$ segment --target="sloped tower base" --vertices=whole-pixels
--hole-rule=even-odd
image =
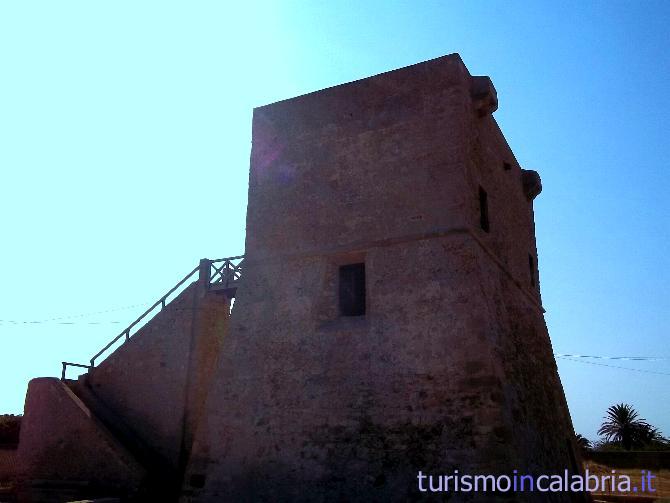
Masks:
[[[537,173],[521,170],[491,114],[497,107],[496,93],[488,77],[472,77],[456,54],[261,108],[255,111],[244,274],[203,420],[200,424],[183,491],[183,502],[256,501],[409,501],[436,495],[420,491],[417,473],[440,474],[562,473],[578,467],[572,444],[573,431],[543,318],[538,281],[532,203],[540,188]],[[453,494],[451,501],[537,500],[537,494]],[[544,494],[541,501],[577,501],[581,495]]]

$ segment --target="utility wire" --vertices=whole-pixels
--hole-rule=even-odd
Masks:
[[[34,321],[14,321],[0,320],[0,326],[9,325],[15,326],[22,325],[37,325],[46,324],[50,323],[54,325],[98,325],[117,324],[121,324],[121,321],[107,321],[77,322],[56,322]]]
[[[121,321],[91,321],[87,322],[83,321],[60,321],[65,320],[115,312],[146,306],[149,302],[100,311],[57,317],[40,320],[0,320],[0,326],[5,324],[14,325],[31,325],[42,324],[73,325],[77,324],[94,325],[121,324]],[[555,353],[554,357],[579,363],[602,366],[632,371],[664,375],[670,375],[670,373],[624,367],[588,361],[584,359],[614,360],[635,361],[670,361],[670,357],[660,356],[655,357],[647,356],[613,356]]]
[[[618,360],[641,361],[661,361],[670,360],[670,357],[659,356],[655,357],[647,356],[612,356],[590,355],[566,354],[556,353],[555,357],[574,358],[603,359],[608,360]]]
[[[636,369],[632,368],[613,365],[576,359],[564,356],[557,355],[557,359],[558,358],[575,362],[580,363],[601,366],[632,371],[644,373],[648,373],[662,375],[670,376],[670,373],[666,372],[652,371],[653,370]]]
[[[68,325],[77,323],[88,324],[103,324],[110,323],[112,324],[123,323],[119,321],[93,322],[64,322],[60,320],[66,320],[115,312],[149,305],[148,301],[147,303],[143,303],[106,310],[58,317],[40,320],[4,320],[0,319],[0,324],[12,324],[16,325],[23,324],[43,324],[47,323],[64,324]]]

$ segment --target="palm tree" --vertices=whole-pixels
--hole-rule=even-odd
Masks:
[[[658,444],[660,445],[667,444],[669,440],[664,437],[661,431],[657,428],[649,426],[646,431],[642,432],[644,433],[643,439],[645,443],[652,444]]]
[[[605,420],[598,431],[598,435],[604,435],[607,441],[613,441],[621,443],[625,450],[631,450],[634,446],[637,447],[646,444],[651,440],[650,436],[656,436],[651,432],[655,430],[642,418],[639,418],[638,412],[630,405],[621,403],[608,408]]]
[[[575,437],[576,443],[581,452],[584,453],[590,450],[592,446],[591,442],[585,437],[580,434],[576,434]]]

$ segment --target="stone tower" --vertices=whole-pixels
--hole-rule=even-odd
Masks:
[[[471,76],[458,55],[451,55],[259,108],[254,111],[245,268],[208,401],[207,412],[196,433],[196,442],[184,482],[183,501],[402,501],[423,497],[417,487],[417,471],[436,474],[465,473],[559,473],[576,467],[572,426],[543,316],[539,287],[532,201],[541,189],[538,173],[521,169],[491,113],[497,109],[496,91],[488,77]],[[569,501],[568,495],[547,495],[543,501]],[[490,502],[491,495],[469,495]]]

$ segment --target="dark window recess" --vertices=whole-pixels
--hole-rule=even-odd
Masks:
[[[510,171],[512,168],[512,167],[511,163],[507,162],[504,162],[503,165],[504,170],[506,171]]]
[[[339,302],[340,314],[343,316],[360,316],[365,314],[365,306],[366,302],[365,293],[365,263],[358,263],[356,264],[344,265],[339,268]]]
[[[531,286],[535,286],[536,285],[536,281],[535,276],[536,276],[535,267],[535,262],[534,258],[530,253],[528,256],[529,261],[530,281]]]
[[[479,196],[480,218],[480,225],[483,230],[487,232],[490,230],[489,221],[488,206],[487,193],[480,185],[479,190]]]
[[[194,488],[200,489],[204,487],[205,485],[206,478],[204,474],[192,474],[190,477],[189,481],[189,485]]]

